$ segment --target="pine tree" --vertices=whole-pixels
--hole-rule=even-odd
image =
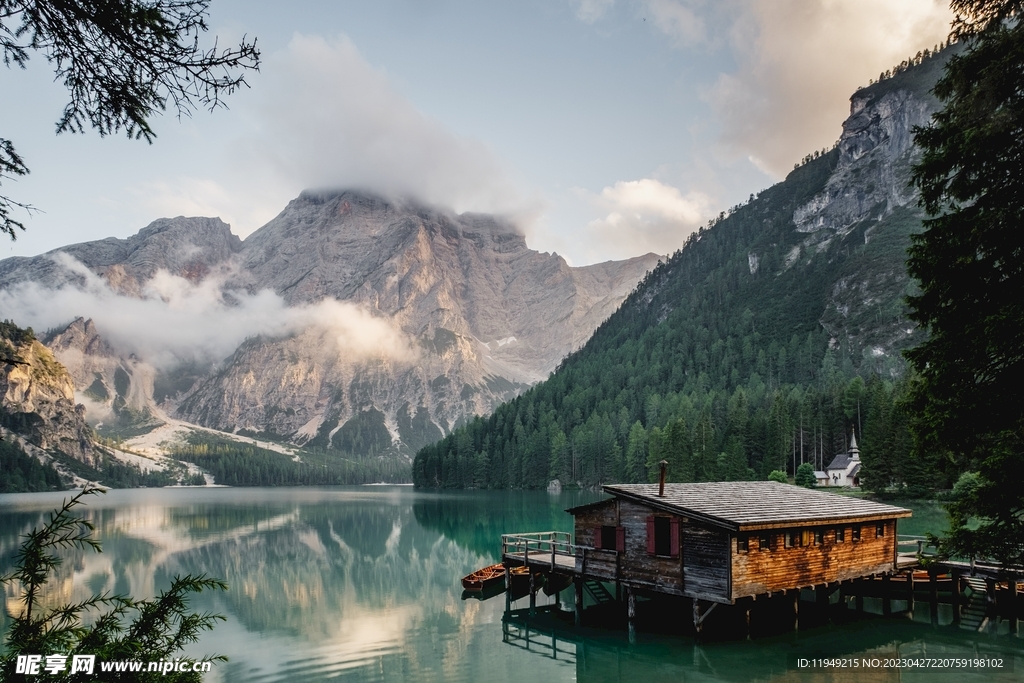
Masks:
[[[929,216],[925,231],[914,237],[907,269],[920,283],[920,294],[910,297],[911,318],[928,330],[928,340],[906,354],[921,377],[914,391],[916,445],[919,455],[947,451],[957,470],[979,472],[979,494],[957,509],[957,525],[942,546],[943,552],[962,555],[987,554],[1005,562],[1024,563],[1024,491],[1012,474],[1024,470],[1024,400],[1019,389],[1024,382],[1024,195],[1024,95],[1024,31],[1018,1],[954,0],[952,5],[958,16],[953,29],[968,48],[951,59],[934,92],[944,104],[930,126],[916,131],[916,141],[924,153],[912,176]]]

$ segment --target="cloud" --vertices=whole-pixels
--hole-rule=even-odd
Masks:
[[[712,199],[701,192],[692,191],[684,195],[679,189],[648,178],[631,181],[619,181],[613,186],[604,188],[598,196],[592,196],[591,201],[607,213],[603,218],[589,222],[588,228],[595,242],[594,248],[617,254],[618,258],[650,252],[665,254],[680,248],[688,235],[697,229],[712,212]]]
[[[729,151],[747,156],[757,167],[775,177],[782,177],[805,154],[831,145],[840,136],[840,124],[849,114],[848,96],[874,76],[921,50],[945,39],[951,20],[947,2],[934,0],[862,0],[855,2],[788,0],[750,1],[732,25],[731,41],[738,68],[732,73],[722,74],[706,98],[717,114],[721,128],[721,141]]]
[[[8,316],[40,330],[62,326],[78,316],[93,319],[101,335],[122,354],[132,353],[159,369],[168,369],[187,361],[220,361],[233,352],[243,340],[253,336],[285,337],[309,331],[318,332],[336,343],[334,352],[355,361],[381,357],[407,363],[416,359],[415,345],[390,321],[376,316],[351,303],[326,299],[314,304],[290,307],[275,293],[267,289],[254,294],[224,288],[226,275],[211,276],[196,284],[160,270],[145,284],[141,297],[124,296],[111,289],[107,282],[67,254],[59,253],[53,259],[80,278],[81,286],[67,285],[54,289],[30,281],[0,291],[0,308]]]
[[[281,211],[282,206],[296,195],[300,188],[296,188],[290,193],[278,184],[275,188],[272,182],[266,186],[249,173],[246,183],[233,182],[230,186],[226,186],[221,179],[188,177],[184,176],[140,183],[129,190],[133,199],[144,208],[147,216],[216,216],[232,226],[234,232],[243,236],[264,224]]]
[[[614,0],[570,0],[570,4],[574,7],[577,18],[586,23],[593,23],[603,17],[606,13],[614,4]]]
[[[688,45],[703,41],[705,37],[706,29],[703,19],[695,13],[692,7],[705,5],[702,0],[692,0],[688,2],[680,0],[646,0],[645,9],[651,14],[654,26],[666,35],[672,38],[681,45]]]
[[[391,195],[406,195],[461,210],[504,212],[520,207],[519,194],[490,149],[477,140],[453,134],[440,123],[421,112],[394,88],[385,72],[370,65],[347,37],[332,39],[296,34],[286,49],[268,58],[264,72],[263,95],[256,114],[256,130],[239,143],[238,150],[258,164],[271,166],[280,178],[305,188],[360,187]]]

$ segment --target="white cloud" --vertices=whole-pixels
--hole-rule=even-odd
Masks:
[[[857,2],[790,0],[752,1],[743,3],[748,9],[739,12],[732,28],[732,47],[739,66],[735,72],[721,75],[706,99],[717,113],[721,127],[721,140],[730,151],[749,157],[756,166],[776,177],[782,177],[805,154],[833,144],[841,132],[840,124],[849,113],[848,96],[873,77],[919,51],[945,39],[949,26],[950,14],[945,0],[861,0]]]
[[[327,299],[314,304],[290,307],[275,293],[267,289],[251,295],[243,291],[223,289],[227,275],[211,276],[196,284],[160,270],[145,284],[141,297],[124,296],[112,290],[106,281],[66,254],[58,253],[54,258],[61,266],[78,275],[83,284],[52,289],[34,282],[23,283],[0,291],[0,308],[8,316],[36,329],[47,329],[62,325],[79,316],[93,319],[101,335],[121,353],[133,353],[155,367],[168,369],[183,361],[220,361],[234,351],[244,339],[257,335],[281,338],[313,330],[334,341],[337,354],[353,360],[383,357],[407,363],[416,359],[415,345],[390,321],[373,315],[354,304]]]
[[[220,114],[231,118],[234,128],[227,136],[209,144],[223,144],[223,157],[198,162],[193,172],[137,183],[130,193],[149,215],[216,215],[232,225],[234,232],[243,238],[273,218],[288,201],[306,189],[362,189],[397,197],[410,197],[456,210],[509,214],[532,211],[536,198],[525,198],[491,150],[480,141],[454,133],[419,110],[394,87],[386,72],[368,63],[349,39],[295,34],[285,48],[266,57],[259,78],[259,88],[242,93],[234,110]]]
[[[268,58],[264,74],[263,98],[258,111],[258,132],[242,142],[247,154],[258,163],[271,165],[280,177],[306,188],[360,187],[387,194],[411,195],[425,201],[463,210],[503,212],[518,208],[521,199],[492,152],[482,142],[450,133],[443,125],[419,111],[393,87],[385,73],[366,62],[352,42],[344,37],[329,41],[321,37],[296,34],[285,50]]]
[[[701,192],[691,191],[685,195],[678,189],[653,179],[645,178],[632,181],[619,181],[613,186],[604,188],[598,196],[592,196],[591,201],[607,213],[603,218],[589,222],[588,226],[593,242],[592,251],[618,254],[617,258],[650,252],[669,253],[681,247],[687,236],[698,228],[712,212],[712,199]]]
[[[250,176],[248,180],[254,184],[256,188],[235,181],[230,188],[224,185],[220,179],[181,176],[142,183],[132,188],[131,193],[140,206],[144,207],[147,216],[201,216],[218,217],[230,225],[235,233],[244,236],[267,222],[280,211],[286,201],[294,197],[298,190],[284,187],[261,187],[259,180]]]
[[[677,43],[686,45],[704,41],[706,29],[703,19],[692,9],[706,4],[701,0],[646,0],[645,8],[651,15],[654,26],[668,36],[674,39]]]
[[[613,5],[615,0],[570,0],[570,2],[575,9],[576,14],[579,19],[586,23],[593,23],[602,18]]]

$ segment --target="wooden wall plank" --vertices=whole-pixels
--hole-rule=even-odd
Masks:
[[[845,543],[836,543],[835,526],[824,527],[822,544],[786,548],[783,541],[784,531],[772,531],[773,542],[771,550],[760,550],[759,534],[750,535],[748,552],[739,552],[734,534],[730,540],[732,545],[732,599],[736,598],[801,587],[838,582],[887,571],[894,570],[895,534],[895,520],[889,520],[885,524],[885,533],[880,539],[875,536],[875,523],[862,525],[861,539],[853,541],[853,525],[845,526]],[[803,528],[809,528],[813,532],[817,527],[796,527],[792,529],[798,537]]]

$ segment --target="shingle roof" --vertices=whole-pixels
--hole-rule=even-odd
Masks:
[[[822,523],[844,520],[867,521],[911,516],[910,510],[880,503],[776,482],[709,482],[705,483],[666,483],[664,497],[658,497],[658,484],[625,484],[603,486],[605,491],[614,496],[631,499],[656,508],[690,517],[733,530],[748,530],[789,526],[811,522]]]
[[[832,462],[827,466],[826,470],[841,470],[845,471],[851,461],[851,455],[844,453],[836,455]]]

